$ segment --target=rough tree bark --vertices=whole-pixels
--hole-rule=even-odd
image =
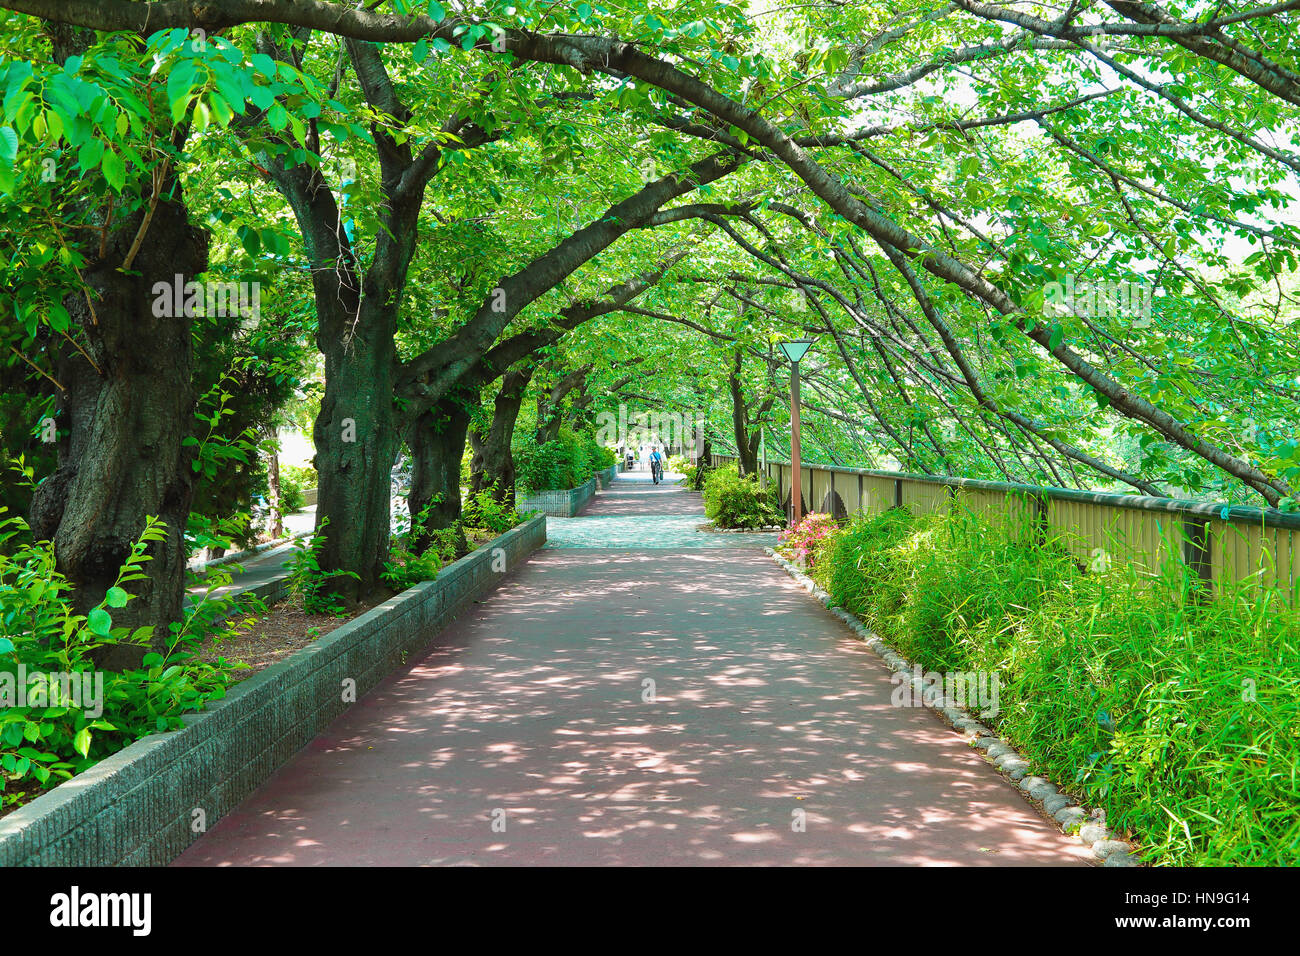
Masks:
[[[283,501],[281,491],[279,460],[279,451],[277,441],[276,430],[272,425],[263,430],[270,446],[267,463],[269,518],[269,533],[273,539],[277,539],[283,535]]]
[[[315,466],[319,477],[316,533],[325,539],[319,556],[322,569],[355,571],[359,578],[340,578],[329,585],[352,599],[376,588],[389,550],[391,471],[400,446],[401,430],[391,393],[395,362],[391,316],[366,315],[382,310],[369,295],[361,304],[361,320],[353,324],[347,316],[335,314],[318,325],[318,346],[324,358],[325,386],[320,412],[314,424]]]
[[[565,420],[562,407],[563,400],[572,392],[583,387],[590,366],[584,366],[567,373],[548,390],[539,391],[537,398],[537,419],[536,442],[541,445],[557,439]]]
[[[36,537],[53,540],[58,569],[73,585],[72,603],[81,612],[100,604],[145,525],[146,515],[166,523],[165,538],[150,545],[145,579],[128,587],[137,597],[112,613],[115,626],[152,626],[154,647],[164,646],[170,624],[181,619],[188,552],[184,540],[193,490],[190,448],[181,444],[192,431],[195,399],[192,383],[193,357],[190,316],[167,308],[156,316],[154,285],[163,281],[170,290],[178,273],[185,283],[208,266],[208,234],[190,224],[180,185],[174,172],[160,180],[151,214],[148,206],[115,221],[101,247],[97,232],[79,248],[88,261],[80,270],[87,286],[62,300],[80,333],[84,354],[64,342],[55,359],[57,379],[64,389],[57,399],[62,434],[55,472],[40,485],[33,498],[29,522]],[[138,666],[146,649],[128,644],[103,648],[96,661],[108,670]],[[87,49],[89,34],[57,28],[53,33],[57,61]]]
[[[207,267],[207,234],[191,226],[182,200],[160,201],[129,273],[119,270],[143,219],[143,211],[113,230],[105,254],[81,269],[95,307],[93,316],[82,293],[68,295],[63,303],[83,332],[87,357],[68,347],[58,358],[56,377],[66,389],[58,398],[66,436],[59,445],[57,470],[38,489],[32,502],[31,525],[35,536],[53,540],[59,569],[74,586],[74,606],[82,612],[100,603],[151,515],[166,523],[166,537],[150,546],[145,580],[130,586],[137,599],[112,612],[115,625],[154,626],[154,646],[162,646],[170,623],[180,620],[188,555],[184,539],[193,491],[190,449],[181,444],[192,431],[195,399],[191,378],[193,362],[190,321],[186,315],[155,317],[152,306],[154,282],[171,284],[178,271],[187,281]],[[112,670],[139,664],[142,648],[121,647],[105,651],[98,663]]]
[[[502,503],[513,505],[515,499],[516,473],[511,446],[515,426],[535,365],[525,364],[510,369],[503,377],[500,389],[495,399],[491,424],[485,435],[471,430],[470,439],[472,447],[470,493],[475,494],[490,488],[493,498]]]
[[[769,396],[758,408],[755,419],[751,420],[749,407],[746,403],[741,378],[743,367],[743,352],[738,346],[734,351],[734,363],[728,374],[728,382],[732,403],[733,434],[737,451],[740,473],[746,475],[755,474],[759,471],[758,455],[761,438],[761,430],[754,427],[756,420],[759,424],[773,403],[773,398]]]
[[[413,529],[421,513],[428,509],[427,519],[422,525],[423,533],[415,535],[415,543],[419,551],[427,548],[431,540],[427,532],[449,527],[461,516],[462,504],[460,489],[461,466],[471,415],[470,405],[459,394],[441,399],[434,407],[418,416],[407,428],[406,438],[413,460],[412,481],[408,496],[408,503]]]

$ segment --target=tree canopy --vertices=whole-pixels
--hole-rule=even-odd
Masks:
[[[461,464],[472,449],[479,473],[506,479],[517,420],[539,432],[562,419],[582,429],[620,405],[705,414],[710,441],[752,457],[762,431],[769,454],[783,452],[790,397],[778,340],[816,337],[802,368],[806,457],[927,473],[1214,498],[1292,508],[1300,475],[1297,178],[1300,173],[1300,5],[978,2],[752,4],[730,3],[296,3],[289,0],[0,0],[6,36],[0,67],[0,198],[5,396],[0,418],[7,455],[23,457],[37,490],[8,495],[60,549],[60,564],[94,601],[149,514],[182,531],[224,510],[216,479],[245,465],[244,494],[261,466],[248,436],[311,409],[327,565],[374,587],[389,543],[390,469],[402,453],[413,459],[412,515],[435,503],[446,522],[460,513]],[[237,316],[188,301],[185,282],[206,291],[258,290],[257,306]],[[179,595],[180,569],[150,568],[158,594]],[[171,597],[139,612],[155,622],[178,613]]]

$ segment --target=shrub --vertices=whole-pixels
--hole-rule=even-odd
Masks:
[[[283,514],[289,514],[302,508],[305,501],[305,490],[318,487],[318,477],[314,468],[310,467],[285,466],[280,469],[281,509]]]
[[[588,459],[588,470],[593,473],[604,470],[616,464],[616,457],[614,451],[596,441],[594,437],[587,437],[585,446]]]
[[[290,594],[301,598],[304,611],[309,614],[327,614],[340,615],[344,612],[342,595],[326,589],[329,582],[340,577],[359,579],[359,574],[351,571],[324,572],[319,565],[319,554],[325,543],[328,518],[320,520],[317,532],[309,543],[303,538],[296,539],[292,544],[294,554],[286,564],[288,571],[287,587]]]
[[[436,547],[432,547],[421,553],[416,553],[396,544],[391,550],[380,576],[383,581],[395,591],[403,591],[423,581],[434,580],[443,567],[443,560]]]
[[[773,488],[761,489],[755,476],[740,477],[734,464],[712,470],[705,481],[703,492],[706,516],[716,525],[723,528],[753,529],[783,524],[782,512]]]
[[[167,537],[163,524],[151,518],[101,603],[84,614],[74,611],[69,581],[57,571],[52,542],[32,541],[25,522],[0,512],[0,675],[0,800],[11,805],[28,792],[59,783],[145,735],[182,726],[181,716],[224,696],[234,664],[206,664],[197,658],[197,645],[207,637],[206,627],[231,611],[232,600],[215,598],[215,591],[231,582],[229,571],[210,572],[205,595],[186,607],[184,620],[172,625],[160,652],[148,650],[139,669],[112,672],[96,669],[91,654],[99,648],[116,644],[151,645],[153,628],[114,627],[111,613],[136,598],[124,586],[143,579],[148,546]],[[28,679],[20,701],[18,676],[25,671]],[[96,706],[76,692],[88,687]]]
[[[401,591],[423,581],[434,580],[445,565],[454,561],[466,549],[465,536],[461,521],[456,521],[446,528],[425,531],[431,510],[442,500],[439,493],[424,509],[409,527],[406,521],[399,522],[399,532],[394,535],[390,553],[380,577],[392,590]],[[429,543],[422,549],[415,543],[426,536]]]
[[[698,490],[700,486],[698,480],[699,476],[697,467],[691,463],[691,458],[682,455],[668,457],[666,464],[666,470],[679,474],[683,476],[678,482],[681,486]]]
[[[891,509],[875,515],[860,515],[825,543],[813,576],[841,605],[865,618],[884,633],[882,622],[890,621],[901,605],[903,591],[899,585],[908,575],[900,566],[901,557],[895,555],[895,549],[916,530],[917,519],[906,509]]]
[[[512,502],[501,503],[493,495],[491,490],[485,489],[469,497],[464,506],[462,521],[466,526],[483,529],[499,535],[520,523],[520,517]]]
[[[696,491],[702,491],[704,484],[711,469],[705,459],[701,458],[698,465],[692,465],[690,458],[685,456],[674,456],[668,460],[668,470],[682,474],[679,484]]]
[[[814,512],[803,517],[797,525],[779,536],[777,549],[790,559],[798,561],[808,568],[815,567],[819,552],[831,539],[837,529],[833,517],[828,514]]]
[[[575,434],[571,429],[562,428],[556,440],[538,445],[529,438],[520,439],[514,447],[517,487],[526,494],[555,489],[562,490],[580,486],[590,479],[596,470],[609,466],[600,462],[614,463],[612,453],[589,437]]]
[[[999,676],[999,710],[991,722],[1031,761],[1086,802],[1104,809],[1111,828],[1134,835],[1147,859],[1177,865],[1297,864],[1300,860],[1300,817],[1295,812],[1300,764],[1300,738],[1293,731],[1300,717],[1300,612],[1282,605],[1276,592],[1245,586],[1223,590],[1210,601],[1192,592],[1194,576],[1175,559],[1153,576],[1124,563],[1085,572],[1061,541],[1042,541],[964,513],[915,517],[900,509],[855,521],[826,544],[812,574],[837,602],[859,613],[915,663],[934,671],[980,671]]]

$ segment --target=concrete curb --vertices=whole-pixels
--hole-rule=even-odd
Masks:
[[[551,490],[541,491],[530,497],[516,497],[516,510],[522,514],[539,511],[546,515],[558,517],[574,517],[595,494],[597,489],[597,478],[593,477],[583,484],[573,489]]]
[[[924,693],[925,685],[914,677],[914,665],[899,654],[855,615],[834,603],[830,595],[798,567],[769,547],[765,552],[806,590],[852,630],[879,657],[892,669],[899,680],[912,683],[918,699],[937,714],[1010,781],[1028,801],[1037,805],[1067,835],[1074,836],[1091,849],[1095,858],[1110,867],[1138,867],[1143,865],[1133,854],[1135,847],[1114,836],[1104,824],[1104,812],[1098,809],[1088,811],[1060,788],[1042,776],[1033,774],[1030,764],[1005,740],[995,734],[967,710],[939,694],[932,697]]]
[[[305,531],[297,534],[273,540],[248,549],[230,553],[187,569],[198,574],[209,569],[244,560],[251,557],[255,557],[276,548],[312,534],[312,531]]]
[[[445,568],[434,581],[420,583],[235,686],[226,698],[186,718],[182,729],[141,739],[0,820],[0,866],[71,866],[166,865],[245,798],[330,723],[413,654],[428,646],[452,619],[499,584],[505,574],[546,542],[546,518],[538,516],[498,537]]]

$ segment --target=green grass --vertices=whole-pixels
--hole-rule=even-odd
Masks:
[[[839,603],[861,615],[900,652],[927,669],[998,673],[1001,711],[992,722],[1035,766],[1087,803],[1105,809],[1110,826],[1137,839],[1143,858],[1160,865],[1295,865],[1300,861],[1300,617],[1270,591],[1245,585],[1206,601],[1193,590],[1185,568],[1173,562],[1156,578],[1123,563],[1102,572],[1079,567],[1059,541],[1039,542],[965,514],[916,517],[900,509],[856,521],[825,546],[812,574]]]

